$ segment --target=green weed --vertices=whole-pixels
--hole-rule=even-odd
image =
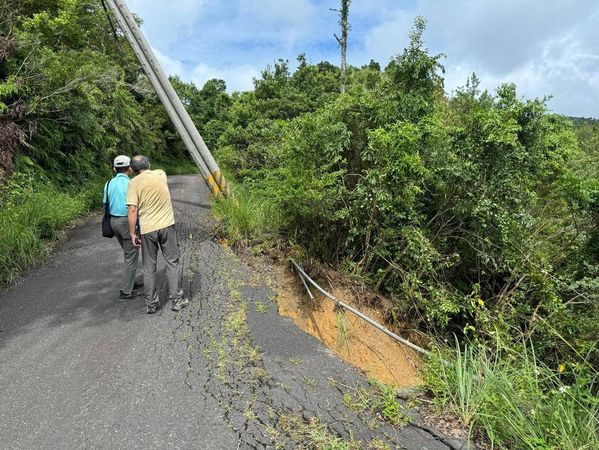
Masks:
[[[96,195],[95,204],[99,204],[101,189],[96,184],[77,194],[61,192],[49,186],[28,194],[19,196],[15,201],[5,201],[0,212],[0,284],[13,282],[19,274],[45,255],[49,248],[48,244],[59,237],[61,231],[74,219],[88,212],[94,203],[93,199]]]
[[[434,395],[439,407],[452,412],[461,419],[471,432],[480,430],[485,432],[492,444],[500,448],[537,449],[561,449],[566,450],[599,448],[599,400],[592,394],[590,377],[580,376],[574,378],[573,384],[567,384],[564,375],[541,364],[530,347],[523,347],[519,353],[500,347],[491,357],[488,350],[467,345],[464,349],[435,354],[429,362],[425,379],[427,385]]]
[[[369,449],[376,450],[390,450],[391,448],[387,443],[382,440],[378,439],[375,439],[369,443]]]
[[[224,222],[227,236],[235,243],[240,242],[247,242],[254,239],[265,239],[276,231],[279,220],[278,213],[273,203],[263,196],[254,195],[248,191],[240,191],[233,197],[221,197],[217,198],[213,205],[213,210],[215,215]]]
[[[347,441],[331,433],[325,424],[322,424],[317,418],[313,418],[306,421],[295,415],[288,414],[280,417],[279,422],[279,427],[294,441],[298,448],[303,449],[336,450],[356,450],[360,448],[362,443],[353,439]]]
[[[314,388],[318,386],[318,381],[314,379],[306,377],[304,377],[303,382],[309,386]]]
[[[248,420],[254,420],[258,417],[256,413],[252,410],[250,406],[248,406],[246,410],[243,412],[243,416]]]
[[[352,409],[360,411],[369,411],[391,424],[397,426],[404,426],[410,423],[410,418],[406,414],[403,407],[397,398],[396,392],[394,388],[380,383],[374,380],[369,380],[370,386],[368,389],[360,388],[355,389],[353,395],[349,393],[344,394],[343,399],[344,404]]]
[[[225,319],[225,328],[230,331],[236,332],[238,333],[243,331],[247,328],[246,321],[246,308],[245,304],[241,303],[237,308],[232,309]]]
[[[347,349],[349,344],[349,337],[345,312],[342,308],[337,308],[335,312],[336,312],[336,318],[338,334],[337,339],[339,346]]]

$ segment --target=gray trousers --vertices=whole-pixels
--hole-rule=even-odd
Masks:
[[[141,245],[143,261],[144,287],[144,299],[147,306],[159,306],[158,290],[156,285],[157,263],[158,250],[160,248],[166,262],[166,272],[169,290],[169,297],[174,303],[183,297],[183,292],[180,287],[180,283],[182,272],[180,261],[180,251],[177,238],[176,227],[174,225],[149,233],[141,234]]]
[[[121,291],[125,294],[131,293],[133,289],[138,261],[139,254],[139,250],[133,246],[129,232],[128,217],[113,217],[111,219],[111,226],[118,241],[123,250],[125,267],[121,279]]]

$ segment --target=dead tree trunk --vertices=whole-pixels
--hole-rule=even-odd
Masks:
[[[349,9],[351,0],[341,0],[341,9],[332,11],[338,12],[340,18],[339,23],[341,27],[341,37],[334,35],[340,46],[341,52],[341,64],[340,87],[340,92],[345,94],[346,87],[347,65],[347,48],[348,34],[351,27],[349,23]]]

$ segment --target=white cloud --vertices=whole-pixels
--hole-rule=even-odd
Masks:
[[[185,71],[184,65],[181,61],[174,59],[155,48],[152,48],[155,54],[166,73],[170,75],[175,75],[184,73]]]
[[[470,73],[476,72],[487,88],[493,89],[502,82],[515,82],[523,96],[555,95],[550,104],[556,111],[574,115],[599,115],[599,5],[595,0],[407,0],[353,0],[350,11],[351,31],[349,51],[349,64],[361,65],[374,58],[384,65],[407,44],[409,31],[416,15],[424,15],[429,23],[424,38],[431,53],[446,53],[446,89],[450,91],[463,84]],[[130,8],[144,19],[144,30],[167,70],[199,85],[211,77],[224,78],[231,90],[252,88],[251,80],[268,64],[279,58],[286,58],[293,62],[298,54],[305,52],[309,60],[317,62],[324,58],[337,64],[340,55],[332,33],[338,32],[337,16],[328,8],[339,8],[339,0],[172,0],[168,2],[153,0],[129,0]]]
[[[413,23],[415,15],[400,9],[393,12],[381,23],[370,30],[365,38],[365,45],[366,55],[371,58],[381,62],[383,66],[396,54],[402,51],[409,42],[408,35]]]
[[[131,11],[140,17],[143,21],[142,27],[147,34],[155,41],[159,42],[161,46],[166,47],[175,42],[182,36],[188,35],[194,32],[194,27],[198,21],[207,12],[210,2],[215,0],[170,0],[167,2],[156,0],[128,0],[128,4]]]
[[[261,28],[265,26],[280,28],[294,27],[299,28],[307,26],[313,18],[315,11],[315,6],[308,0],[287,0],[283,2],[279,0],[246,0],[240,3],[239,15],[249,22],[252,22],[256,28]]]
[[[499,74],[505,74],[535,57],[547,40],[560,36],[576,27],[592,12],[597,10],[597,3],[593,0],[577,0],[576,2],[563,0],[498,0],[456,0],[449,2],[438,0],[419,0],[418,12],[429,20],[429,37],[446,52],[456,58],[476,61],[483,64]]]
[[[504,82],[515,82],[522,94],[528,97],[554,96],[549,105],[558,112],[574,115],[599,116],[599,47],[599,29],[596,25],[599,15],[599,4],[591,0],[528,0],[524,2],[516,0],[455,0],[451,2],[439,0],[418,0],[412,9],[408,11],[398,6],[367,33],[365,41],[367,52],[386,62],[392,55],[401,51],[405,45],[409,28],[416,15],[423,15],[429,22],[424,38],[433,53],[441,52],[446,54],[446,89],[450,91],[463,84],[470,73],[476,72],[482,80],[484,87],[491,89]]]
[[[569,60],[553,61],[540,57],[523,64],[506,74],[498,75],[492,71],[472,63],[446,64],[445,85],[447,92],[452,92],[459,86],[463,86],[468,76],[475,72],[481,80],[481,87],[492,92],[502,83],[515,83],[520,96],[527,98],[540,98],[551,96],[548,105],[555,112],[576,116],[599,117],[599,80],[597,75],[581,71],[578,56],[572,55]]]
[[[172,58],[158,50],[154,48],[153,49],[160,63],[168,75],[177,75],[184,81],[189,82],[193,82],[198,88],[202,88],[205,83],[213,78],[225,80],[229,92],[252,90],[253,86],[253,79],[260,76],[260,71],[255,67],[247,64],[228,67],[215,67],[205,64],[199,64],[190,68],[185,65],[182,61]]]
[[[315,9],[309,0],[287,0],[283,2],[279,0],[255,0],[251,1],[247,0],[241,3],[240,13],[246,23],[250,23],[255,26],[256,37],[261,37],[269,40],[275,37],[288,51],[299,41],[304,40],[312,32],[315,21]]]
[[[190,72],[188,81],[192,81],[196,86],[201,87],[209,80],[216,78],[225,80],[228,92],[252,90],[253,86],[253,79],[259,76],[260,72],[253,66],[247,65],[223,68],[215,68],[201,63]]]

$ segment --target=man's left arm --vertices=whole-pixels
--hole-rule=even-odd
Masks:
[[[107,198],[107,191],[108,181],[104,186],[102,200],[102,204],[103,208],[106,208]]]

